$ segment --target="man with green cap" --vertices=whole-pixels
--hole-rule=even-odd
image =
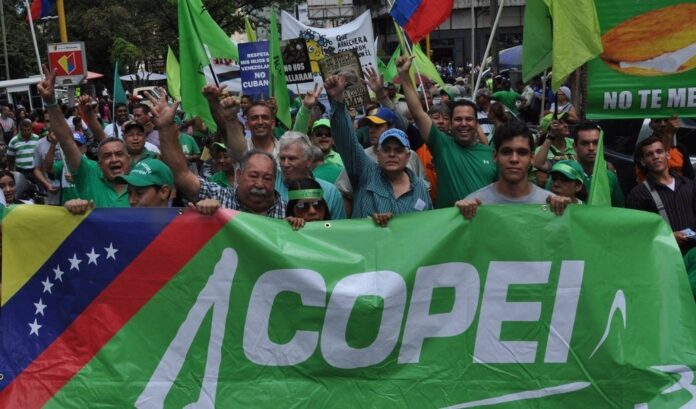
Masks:
[[[116,182],[128,185],[127,189],[128,193],[129,203],[131,207],[168,207],[170,197],[174,188],[174,180],[172,172],[167,165],[163,162],[157,159],[148,158],[142,160],[135,165],[128,175],[116,176]]]
[[[570,198],[573,204],[583,203],[575,196],[582,191],[584,186],[587,182],[581,165],[576,160],[560,160],[554,164],[549,172],[551,178],[550,191],[559,196],[564,196]]]
[[[323,118],[314,122],[312,126],[311,139],[312,144],[319,147],[322,151],[324,155],[324,162],[338,165],[344,168],[344,166],[341,156],[333,150],[334,142],[331,132],[330,119]]]

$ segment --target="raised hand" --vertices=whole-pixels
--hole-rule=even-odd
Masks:
[[[160,94],[159,98],[155,98],[150,92],[146,92],[146,97],[151,103],[150,120],[158,129],[173,125],[173,120],[180,102],[176,101],[173,105],[169,106],[167,98],[167,93],[163,88],[158,89]]]
[[[208,84],[203,88],[202,92],[205,97],[210,100],[210,99],[219,100],[224,95],[226,86],[228,85],[224,84],[219,87],[212,84]]]
[[[90,95],[84,94],[86,95],[81,95],[78,100],[78,104],[80,111],[87,113],[91,113],[92,112],[94,100],[93,99]]]
[[[319,84],[315,83],[314,89],[306,93],[303,99],[303,104],[305,108],[310,109],[315,105],[322,90],[322,88]]]
[[[399,56],[396,62],[397,72],[398,72],[400,76],[408,75],[411,65],[412,62],[415,57],[413,56]]]
[[[221,111],[225,121],[232,122],[238,120],[238,114],[241,107],[238,100],[232,96],[228,96],[221,100],[220,103]]]
[[[346,86],[346,79],[344,74],[339,74],[337,75],[330,75],[324,83],[324,86],[327,93],[332,100],[339,102],[343,102],[344,100],[343,92]]]
[[[363,72],[366,78],[364,82],[374,93],[379,95],[380,92],[383,88],[383,79],[376,70],[372,67],[367,67]]]
[[[37,85],[37,89],[39,94],[44,102],[51,103],[55,102],[55,79],[57,74],[57,70],[49,70],[46,65],[42,66],[44,77]]]

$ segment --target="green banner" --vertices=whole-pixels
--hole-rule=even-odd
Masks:
[[[696,3],[688,0],[649,0],[645,1],[623,0],[603,0],[595,2],[601,30],[604,52],[597,58],[588,62],[588,99],[587,116],[594,119],[667,117],[673,115],[696,116],[696,31],[694,21],[696,17]]]
[[[565,408],[572,407],[661,408],[694,407],[696,396],[693,371],[696,367],[696,309],[679,251],[667,225],[655,214],[619,209],[572,205],[563,217],[554,216],[546,206],[483,206],[472,221],[466,221],[454,208],[395,217],[386,228],[377,228],[371,220],[309,223],[297,233],[287,223],[241,213],[231,219],[48,402],[46,407],[181,407],[198,402],[194,407],[423,408]],[[156,252],[163,259],[180,257],[181,247]],[[156,264],[140,272],[144,286]],[[102,317],[119,315],[103,306]],[[133,263],[146,265],[143,255]]]

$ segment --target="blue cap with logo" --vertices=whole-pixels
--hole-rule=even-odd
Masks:
[[[392,138],[396,139],[399,143],[405,147],[410,149],[410,144],[407,135],[401,130],[397,128],[391,128],[380,135],[378,143],[380,147],[387,139]]]

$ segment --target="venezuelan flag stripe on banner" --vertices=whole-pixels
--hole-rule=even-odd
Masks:
[[[413,43],[418,42],[441,24],[451,15],[453,7],[453,0],[396,0],[390,12],[395,21],[402,27]]]
[[[284,406],[303,408],[572,408],[576,407],[664,409],[695,406],[696,338],[696,306],[673,232],[656,213],[572,204],[560,218],[543,205],[487,205],[469,222],[454,208],[397,216],[380,228],[371,219],[311,222],[296,232],[284,221],[222,209],[210,217],[167,209],[98,209],[79,220],[0,310],[0,408],[269,408]],[[62,209],[54,209],[53,223],[31,224],[41,206],[22,206],[8,215],[22,218],[3,228],[5,243],[18,239],[17,225],[34,232],[36,239],[74,218]],[[31,259],[35,243],[27,242],[4,256]]]
[[[32,20],[36,20],[41,18],[48,17],[52,11],[56,3],[56,0],[33,0],[30,6],[31,12]]]
[[[40,206],[18,206],[6,219],[4,229],[7,243],[25,242],[24,250],[31,249],[26,243],[40,243],[42,232],[52,232],[51,224],[11,223],[13,217],[27,222],[26,212],[40,215],[48,211],[53,217],[53,225],[62,233],[78,219],[79,223],[55,250],[3,305],[1,327],[3,338],[0,360],[0,407],[41,407],[77,372],[81,369],[136,312],[231,218],[232,213],[219,212],[217,216],[205,218],[194,214],[179,215],[179,209],[163,209],[156,211],[134,211],[130,209],[97,210],[82,218],[66,215],[65,209]],[[20,275],[25,270],[17,260],[31,260],[33,256],[20,252],[11,253],[4,276]]]

